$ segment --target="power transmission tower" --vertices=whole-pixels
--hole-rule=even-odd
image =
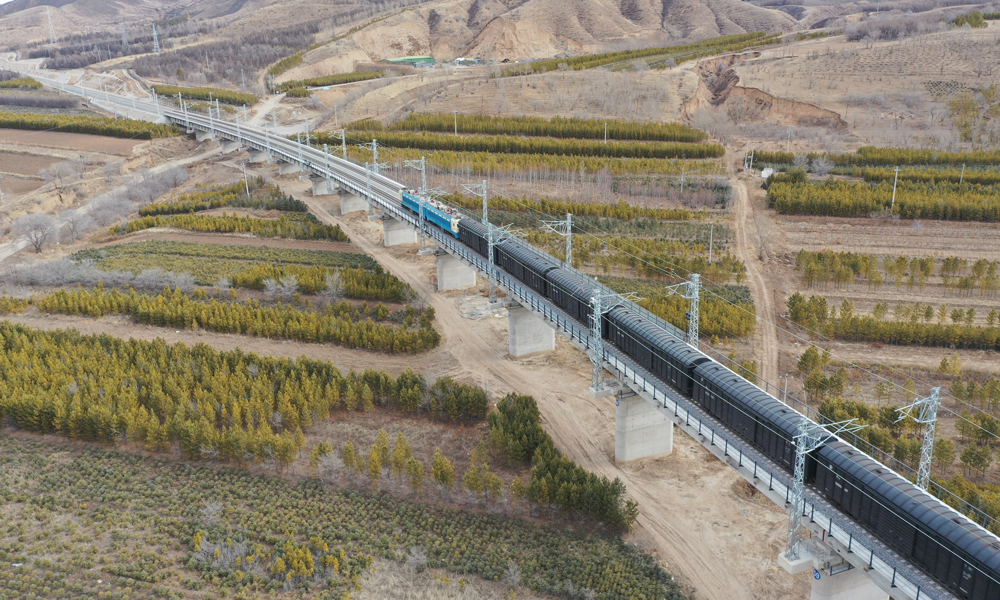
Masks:
[[[937,413],[941,400],[939,387],[934,387],[930,396],[918,400],[899,410],[902,415],[897,422],[908,416],[916,422],[925,425],[925,429],[920,458],[916,486],[922,489],[927,489],[930,477],[931,463],[932,463]],[[911,412],[915,409],[920,410],[915,417]]]
[[[677,295],[690,301],[689,311],[685,316],[688,322],[687,329],[687,343],[697,349],[699,346],[699,318],[700,274],[692,273],[690,276],[690,281],[667,287],[668,295]]]
[[[481,184],[473,185],[463,185],[465,192],[471,195],[481,196],[483,203],[482,223],[487,227],[489,252],[488,263],[489,297],[490,304],[496,302],[495,274],[493,260],[493,247],[494,243],[492,233],[493,229],[488,220],[488,185],[485,179]]]
[[[566,254],[565,265],[572,267],[572,215],[567,212],[566,221],[542,221],[541,223],[546,230],[566,238]]]
[[[643,299],[633,293],[621,294],[610,292],[604,293],[598,292],[591,296],[591,314],[590,318],[591,334],[591,341],[588,354],[592,364],[592,382],[591,393],[597,397],[604,389],[603,346],[601,320],[603,315],[627,301],[638,302]]]
[[[122,39],[122,43],[123,47],[128,47],[127,30],[124,21],[122,21],[121,24]]]
[[[160,54],[161,50],[160,45],[158,39],[158,35],[155,24],[152,26],[153,32],[153,38],[154,46],[153,50],[154,54]]]
[[[373,173],[378,174],[388,165],[382,166],[378,161],[378,146],[377,139],[373,139],[372,143],[360,144],[357,146],[373,151],[373,163],[366,163],[366,177],[367,193],[369,200],[369,212],[368,217],[370,221],[377,218],[375,213],[374,204],[371,200],[371,177]]]
[[[52,19],[51,14],[51,8],[47,6],[47,15],[49,28],[50,38],[50,43],[55,44],[56,42],[56,37],[55,33]]]
[[[425,225],[424,208],[426,200],[427,189],[426,166],[425,156],[418,161],[414,160],[404,160],[404,166],[420,171],[421,175],[421,186],[418,191],[418,196],[422,197],[419,206],[419,219],[418,223],[419,243],[419,252],[426,251]]]
[[[794,438],[796,453],[794,467],[794,475],[789,512],[789,525],[787,537],[787,549],[784,556],[789,560],[793,561],[799,559],[800,523],[804,510],[804,492],[805,460],[807,455],[823,445],[831,438],[844,432],[854,433],[865,426],[854,423],[855,419],[829,424],[824,427],[816,423],[804,419],[799,426],[799,432]]]

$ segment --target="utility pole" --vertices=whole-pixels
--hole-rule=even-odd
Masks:
[[[6,204],[5,203],[4,197],[2,189],[2,185],[0,185],[0,205]],[[3,177],[4,176],[0,175],[0,184],[2,184]]]
[[[960,184],[961,186],[964,181],[964,173],[966,165],[963,162],[962,169],[962,170],[960,178]]]
[[[683,193],[685,184],[686,170],[682,170],[681,179],[680,177],[681,189],[681,193]]]
[[[546,230],[566,238],[566,257],[564,262],[567,266],[572,267],[572,214],[567,213],[565,221],[542,221],[541,223]]]
[[[689,310],[684,317],[687,319],[687,343],[695,348],[699,348],[699,321],[700,309],[699,305],[700,301],[700,274],[692,273],[690,276],[690,281],[667,287],[668,295],[677,295],[690,301]]]
[[[755,142],[751,144],[750,150],[749,165],[749,170],[752,177],[753,171],[753,165],[755,153]]]
[[[459,111],[455,110],[453,110],[454,120],[454,133],[457,137],[457,115]]]
[[[937,413],[941,400],[939,387],[934,387],[930,396],[917,400],[913,403],[899,410],[903,415],[896,421],[898,422],[910,416],[915,422],[926,425],[922,445],[916,484],[920,489],[926,489],[929,483],[934,443],[935,431],[937,420]],[[915,417],[911,412],[915,409],[920,410]]]
[[[607,144],[608,140],[608,124],[606,120],[605,122],[604,135],[604,143]]]
[[[787,135],[786,148],[786,152],[790,153],[790,136],[792,131],[792,127],[788,126],[786,130]]]
[[[803,418],[798,427],[798,433],[794,438],[795,451],[794,476],[789,511],[789,525],[787,537],[787,549],[784,556],[789,560],[793,561],[799,559],[799,526],[804,510],[804,490],[805,460],[807,455],[823,445],[831,438],[845,431],[853,433],[865,426],[854,423],[853,419],[823,426]]]
[[[711,265],[713,261],[713,257],[714,235],[714,223],[710,225],[710,250],[709,255],[708,264]]]
[[[898,174],[900,170],[897,165],[894,170],[895,173],[893,189],[891,205],[890,209],[891,211],[894,207],[898,178]]]
[[[241,161],[240,166],[242,167],[244,176],[246,193],[249,200],[250,194],[249,190],[247,174],[246,169],[247,161]]]

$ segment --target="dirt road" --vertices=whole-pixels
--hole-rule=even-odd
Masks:
[[[733,205],[735,238],[733,248],[737,258],[743,262],[747,271],[747,281],[755,304],[758,317],[757,325],[758,353],[760,364],[759,374],[764,380],[776,384],[778,380],[778,353],[777,330],[773,322],[777,315],[773,298],[765,277],[759,253],[759,240],[754,211],[746,185],[735,173],[732,161],[727,157],[727,170],[731,184],[736,195]]]

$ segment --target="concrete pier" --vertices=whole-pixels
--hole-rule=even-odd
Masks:
[[[358,195],[341,189],[340,195],[341,213],[342,216],[352,212],[368,210],[368,202]]]
[[[477,276],[476,271],[469,267],[459,259],[449,254],[439,254],[437,257],[437,289],[441,291],[453,289],[460,289],[475,286],[477,282]]]
[[[653,458],[670,454],[672,450],[673,434],[673,425],[653,404],[639,396],[637,395],[617,399],[615,433],[615,462],[627,462],[647,458]]]
[[[223,140],[221,143],[221,150],[223,154],[228,154],[239,150],[241,146],[239,142],[230,140]]]
[[[213,132],[199,131],[195,131],[195,139],[199,142],[215,140]]]
[[[863,568],[852,567],[843,557],[817,537],[812,537],[801,541],[798,547],[799,557],[795,560],[789,560],[784,553],[778,555],[778,563],[789,573],[793,575],[804,572],[811,572],[812,580],[810,600],[889,600],[890,596],[875,582]]]
[[[509,353],[511,357],[518,358],[529,355],[553,350],[555,346],[555,330],[527,309],[518,306],[508,308],[509,318]]]
[[[417,243],[417,232],[407,223],[395,220],[390,218],[383,219],[384,246],[388,247],[391,246]]]
[[[283,162],[279,163],[279,175],[283,175],[297,173],[301,172],[301,167],[295,164]]]
[[[258,151],[250,150],[249,153],[249,160],[254,163],[267,163],[271,162],[271,157],[267,152],[263,151]]]
[[[324,177],[312,177],[311,179],[313,196],[319,196],[335,194],[339,192],[339,185],[335,182]]]

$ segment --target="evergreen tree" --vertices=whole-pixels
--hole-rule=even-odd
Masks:
[[[434,481],[437,485],[449,491],[454,490],[456,474],[452,463],[443,454],[439,448],[437,448],[433,457],[431,474]]]

